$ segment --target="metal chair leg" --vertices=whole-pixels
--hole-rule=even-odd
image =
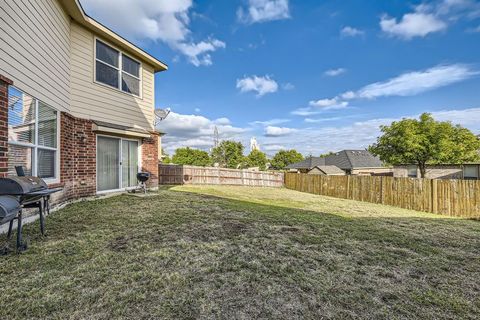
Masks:
[[[43,201],[39,201],[38,205],[40,218],[40,227],[41,233],[44,237],[45,235],[45,224],[43,210]]]
[[[18,215],[17,236],[17,251],[20,252],[25,251],[27,248],[26,244],[23,243],[22,236],[22,211],[20,211]]]
[[[14,220],[11,220],[9,224],[9,227],[7,235],[7,239],[10,240],[12,235],[13,227]]]

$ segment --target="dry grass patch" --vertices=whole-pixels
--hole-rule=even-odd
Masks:
[[[98,201],[74,204],[50,216],[47,221],[48,237],[43,239],[38,236],[37,225],[26,226],[25,234],[31,236],[31,246],[25,254],[0,257],[1,319],[45,318],[58,319],[149,319],[156,318],[179,319],[217,318],[228,319],[272,318],[279,319],[419,318],[428,319],[476,318],[480,311],[480,222],[444,217],[377,205],[317,196],[281,189],[259,189],[236,187],[182,187],[161,189],[156,197],[140,198],[127,195]]]

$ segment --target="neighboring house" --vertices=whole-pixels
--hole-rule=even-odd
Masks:
[[[426,171],[426,178],[431,179],[455,179],[478,180],[480,179],[480,164],[464,164],[460,165],[431,165],[427,166]],[[398,165],[393,167],[394,177],[401,177],[420,178],[421,176],[420,171],[417,165]]]
[[[337,167],[332,165],[325,165],[323,166],[316,166],[311,169],[307,172],[308,174],[319,175],[329,175],[338,176],[345,175],[345,171],[344,171]]]
[[[392,169],[385,167],[379,158],[374,156],[369,152],[365,150],[345,150],[323,157],[310,157],[301,162],[290,165],[286,167],[291,171],[295,171],[303,173],[308,173],[316,167],[329,166],[335,166],[344,171],[345,174],[350,175],[392,175]]]
[[[166,70],[166,65],[86,15],[77,0],[20,0],[16,1],[0,0],[0,172],[2,176],[15,174],[14,166],[23,166],[27,174],[42,177],[51,186],[62,186],[64,191],[57,200],[66,200],[118,190],[124,190],[137,185],[136,174],[139,170],[151,172],[150,186],[158,186],[158,163],[161,133],[157,132],[154,126],[154,73]]]

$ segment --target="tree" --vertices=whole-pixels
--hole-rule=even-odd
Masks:
[[[336,153],[331,151],[323,154],[319,154],[321,155],[318,157],[322,158],[326,158],[328,156],[333,155]]]
[[[293,149],[291,150],[280,150],[280,151],[276,153],[271,162],[272,167],[275,169],[279,170],[283,170],[289,165],[304,160],[304,156],[295,150]]]
[[[161,151],[162,158],[161,163],[166,164],[170,164],[172,161],[168,153],[162,148]]]
[[[254,149],[250,153],[246,158],[246,163],[248,167],[258,167],[262,171],[266,170],[266,166],[268,161],[266,154],[258,150]]]
[[[205,151],[190,148],[180,148],[176,149],[175,153],[172,158],[171,162],[175,164],[182,165],[206,166],[211,165],[211,159],[208,153]]]
[[[214,163],[218,163],[222,167],[232,168],[235,169],[243,167],[245,164],[245,158],[243,154],[244,148],[241,142],[226,140],[220,143],[217,147],[213,148],[211,155]]]
[[[394,122],[389,126],[381,126],[382,136],[378,137],[376,143],[369,147],[370,152],[380,157],[381,160],[391,165],[402,164],[417,164],[420,170],[421,178],[425,178],[426,168],[426,164],[457,164],[476,161],[479,159],[480,140],[469,130],[459,125],[454,125],[450,122],[443,122],[435,121],[433,117],[427,113],[421,115],[419,120],[415,119],[404,119],[398,122]]]

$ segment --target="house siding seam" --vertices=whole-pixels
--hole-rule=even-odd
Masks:
[[[0,74],[0,177],[6,177],[8,170],[8,87],[14,83],[11,80]]]
[[[154,188],[158,187],[158,151],[159,147],[158,146],[159,140],[158,138],[159,134],[155,133],[151,133],[151,138],[144,138],[142,142],[142,147],[141,151],[142,155],[142,172],[150,172],[151,176],[147,183],[148,188]]]

